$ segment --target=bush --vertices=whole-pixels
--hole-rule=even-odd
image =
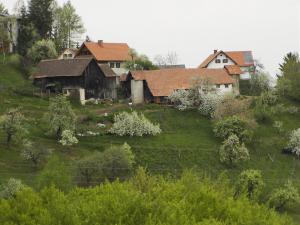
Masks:
[[[11,143],[13,137],[14,137],[19,134],[23,134],[26,132],[24,128],[24,118],[23,114],[18,110],[20,109],[10,109],[9,111],[2,116],[0,118],[0,127],[6,135],[6,141],[8,145]]]
[[[109,131],[112,135],[113,134],[120,136],[139,136],[150,135],[155,136],[161,133],[161,130],[159,124],[154,124],[149,121],[143,114],[138,114],[138,113],[134,111],[131,113],[125,112],[115,115],[114,119],[114,123],[112,127]]]
[[[52,40],[39,40],[41,41],[37,41],[29,50],[28,53],[28,57],[35,63],[37,63],[45,59],[52,59],[56,58],[58,54],[57,54],[56,50],[55,45]]]
[[[117,179],[124,180],[129,177],[132,171],[134,162],[134,156],[129,145],[125,143],[124,145],[120,146],[113,146],[101,153],[98,152],[79,161],[76,168],[77,176],[77,183],[82,186],[89,186],[96,185],[105,181],[106,180],[113,181]]]
[[[261,193],[265,185],[262,176],[261,171],[255,170],[247,170],[245,171],[244,171],[239,175],[238,180],[236,186],[236,193],[237,195],[246,194],[249,199],[257,199]]]
[[[64,146],[72,146],[76,144],[78,144],[78,140],[75,136],[73,131],[67,130],[66,130],[62,132],[62,137],[60,141],[59,142]]]
[[[213,114],[213,118],[217,120],[221,120],[221,119],[239,114],[248,110],[250,106],[250,101],[246,99],[247,100],[241,100],[232,95],[226,95],[222,100],[219,104],[217,104],[216,108]]]
[[[283,126],[283,122],[281,121],[275,121],[273,125],[273,126],[279,134],[283,133],[284,131]]]
[[[14,198],[18,192],[19,192],[26,187],[20,182],[22,181],[12,178],[11,179],[10,178],[6,184],[1,186],[0,191],[0,199],[3,198],[5,199]]]
[[[71,172],[70,167],[67,165],[61,160],[56,156],[53,156],[49,161],[46,166],[41,172],[38,176],[36,181],[37,187],[40,190],[46,187],[49,187],[53,185],[60,190],[65,191],[66,191],[70,190],[73,186]]]
[[[297,156],[298,157],[300,157],[300,127],[299,129],[295,130],[291,133],[289,142],[287,148],[290,149],[291,153]]]
[[[23,144],[23,148],[21,152],[21,155],[25,160],[30,161],[36,166],[38,166],[40,163],[44,161],[51,155],[52,151],[46,147],[45,146],[41,147],[37,146],[33,146],[32,142],[25,140]]]
[[[192,99],[191,98],[191,92],[188,90],[175,90],[168,98],[168,99],[177,109],[182,110],[186,110],[192,108],[194,105],[194,103]]]
[[[217,107],[220,103],[221,101],[221,97],[217,94],[213,92],[211,94],[210,92],[206,93],[202,92],[200,95],[200,102],[201,102],[199,107],[198,108],[198,109],[202,115],[206,116],[213,117],[215,111]]]
[[[216,124],[214,127],[214,132],[216,136],[223,139],[223,140],[227,139],[232,135],[236,135],[242,143],[243,142],[247,142],[251,141],[252,137],[252,134],[250,130],[248,130],[248,126],[246,122],[238,117],[236,116],[232,116],[218,122]]]
[[[292,184],[291,182],[287,182],[283,188],[276,189],[271,196],[269,200],[269,203],[270,207],[274,208],[279,211],[282,211],[286,209],[287,207],[292,205],[296,203],[299,203],[300,199],[299,194],[297,190]]]
[[[239,139],[236,135],[232,134],[234,135],[229,136],[227,140],[224,141],[219,151],[220,159],[221,162],[226,164],[230,166],[233,166],[242,161],[246,161],[250,159],[249,153],[247,148],[246,148],[244,144],[240,144]]]

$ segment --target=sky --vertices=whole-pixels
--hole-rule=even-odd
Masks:
[[[126,42],[131,47],[153,59],[158,54],[165,55],[169,52],[176,52],[179,57],[179,63],[186,64],[187,67],[197,67],[215,49],[227,51],[244,50],[252,50],[254,57],[264,64],[267,71],[274,77],[278,70],[278,66],[286,52],[300,52],[300,0],[187,0],[71,0],[84,23],[89,37],[94,41],[101,40],[105,42]],[[0,0],[11,12],[16,0]],[[60,5],[68,0],[58,0]]]

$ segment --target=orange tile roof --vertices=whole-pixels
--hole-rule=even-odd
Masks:
[[[244,67],[250,66],[254,66],[254,62],[252,54],[252,51],[229,51],[225,52],[221,51],[216,52],[218,53],[211,54],[208,58],[203,61],[199,67],[200,68],[206,68],[210,62],[214,60],[216,56],[217,56],[222,53],[223,53],[226,55],[239,66]],[[247,56],[251,57],[248,60]]]
[[[181,89],[190,89],[193,85],[193,81],[200,78],[206,78],[210,79],[215,84],[232,84],[235,82],[228,73],[226,69],[168,69],[164,70],[140,71],[134,71],[130,72],[134,80],[144,80],[146,81],[151,92],[153,96],[169,96],[173,91]]]
[[[225,67],[225,68],[228,72],[230,75],[238,75],[243,74],[243,72],[240,67],[241,66],[233,65],[228,65],[226,66]]]
[[[126,61],[131,59],[129,55],[129,50],[130,50],[129,46],[125,43],[104,43],[100,44],[96,42],[84,42],[84,43],[78,52],[79,55],[81,53],[80,52],[84,46],[88,49],[97,61]]]

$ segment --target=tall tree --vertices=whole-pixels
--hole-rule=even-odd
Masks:
[[[53,13],[54,0],[30,0],[29,3],[29,15],[30,19],[34,25],[37,30],[38,33],[42,39],[46,39],[51,37],[53,20],[53,16],[54,12]]]
[[[25,6],[24,0],[17,0],[15,4],[13,9],[13,13],[18,16],[21,16],[22,10]]]
[[[69,48],[74,47],[76,43],[75,42],[76,36],[78,36],[82,35],[85,31],[83,23],[80,16],[76,14],[76,10],[69,0],[68,2],[63,5],[63,7],[55,9],[54,31],[54,37],[58,50],[60,50],[63,48]]]
[[[0,1],[0,14],[3,14],[8,15],[8,11],[2,3]]]
[[[17,49],[19,54],[23,56],[26,56],[28,49],[30,49],[31,48],[33,44],[38,38],[37,32],[34,26],[31,22],[26,8],[25,5],[23,5],[20,10],[19,30],[18,41]]]

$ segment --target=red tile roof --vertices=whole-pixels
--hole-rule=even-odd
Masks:
[[[219,51],[211,55],[206,59],[203,61],[199,67],[200,68],[206,68],[210,62],[214,60],[216,56],[217,56],[222,53],[226,55],[237,65],[241,67],[243,67],[254,66],[254,62],[253,58],[252,51],[229,51],[227,52]]]
[[[230,75],[238,75],[243,74],[243,72],[240,67],[241,66],[233,65],[229,65],[225,66],[225,68]]]
[[[126,61],[131,59],[129,55],[129,50],[130,50],[129,46],[125,43],[104,43],[100,44],[96,42],[84,42],[79,51],[78,52],[77,56],[78,56],[82,57],[80,55],[81,50],[85,47],[88,49],[97,61]]]
[[[194,80],[201,78],[206,78],[210,79],[215,84],[232,84],[235,82],[228,73],[226,69],[168,69],[164,70],[140,71],[134,71],[130,72],[134,80],[144,80],[146,81],[151,92],[153,96],[169,96],[173,91],[181,89],[189,89],[193,86]]]

